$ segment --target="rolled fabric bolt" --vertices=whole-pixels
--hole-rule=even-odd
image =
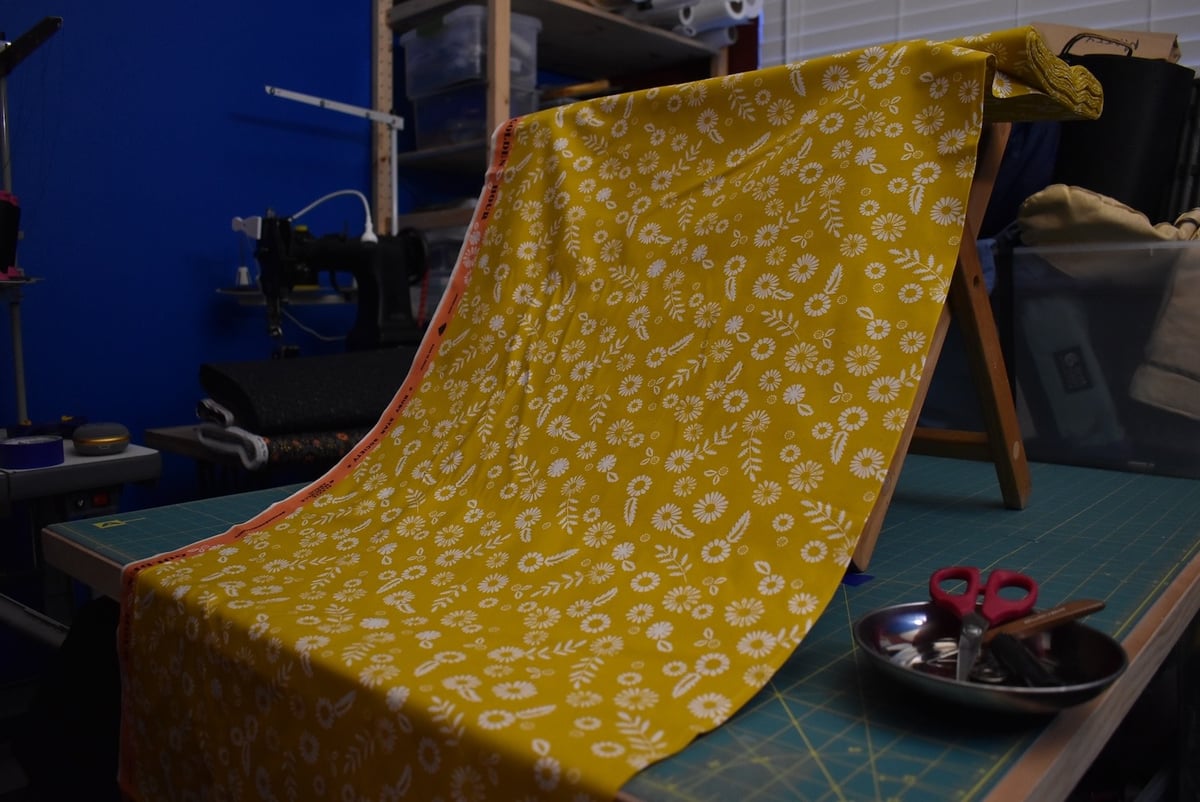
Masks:
[[[699,34],[707,31],[738,24],[743,20],[744,0],[701,0],[694,5],[680,9],[680,23]]]

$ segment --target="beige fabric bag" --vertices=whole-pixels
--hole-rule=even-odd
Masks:
[[[1154,224],[1142,213],[1113,198],[1082,187],[1059,184],[1053,184],[1027,198],[1018,211],[1018,221],[1024,243],[1031,246],[1066,244],[1085,244],[1099,241],[1110,242],[1174,241],[1200,238],[1200,207],[1182,215],[1173,223],[1162,222]]]
[[[1088,245],[1100,242],[1129,243],[1175,242],[1200,238],[1200,208],[1180,216],[1174,223],[1163,222],[1154,224],[1142,213],[1108,196],[1077,186],[1053,184],[1027,198],[1019,208],[1017,221],[1023,243],[1035,247],[1051,246]],[[1079,279],[1142,283],[1163,280],[1165,273],[1170,270],[1177,255],[1174,249],[1159,251],[1147,250],[1135,260],[1097,259],[1094,250],[1080,252],[1051,250],[1039,255],[1066,274]]]

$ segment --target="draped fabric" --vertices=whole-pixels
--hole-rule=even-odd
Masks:
[[[946,43],[955,47],[976,48],[993,56],[996,70],[989,93],[985,96],[985,116],[989,122],[1013,122],[1045,120],[1098,119],[1103,108],[1103,91],[1098,81],[1083,67],[1070,65],[1052,52],[1035,28],[1027,26],[995,33],[961,38]]]
[[[782,67],[588,101],[519,118],[496,133],[488,175],[463,254],[410,376],[366,439],[322,479],[225,534],[126,569],[121,638],[124,678],[122,785],[133,799],[582,800],[611,798],[630,776],[724,721],[759,689],[802,640],[842,577],[907,423],[955,263],[985,108],[1001,91],[1064,115],[1088,112],[1035,84],[1018,93],[994,71],[1000,53],[1025,54],[1027,30],[956,44],[899,43]]]

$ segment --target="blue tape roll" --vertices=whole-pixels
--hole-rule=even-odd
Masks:
[[[30,469],[47,467],[64,463],[65,455],[62,437],[53,436],[26,436],[0,440],[0,468],[11,469]]]

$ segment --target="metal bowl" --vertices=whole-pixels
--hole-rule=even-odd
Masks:
[[[1049,687],[1028,687],[1009,676],[986,653],[969,681],[956,681],[953,652],[956,647],[960,626],[958,618],[929,601],[881,608],[859,619],[853,628],[855,640],[870,662],[885,674],[917,690],[956,704],[1005,712],[1043,714],[1052,713],[1091,700],[1114,682],[1125,671],[1128,661],[1123,647],[1113,638],[1074,620],[1034,637],[1028,643],[1059,677],[1063,684]]]

